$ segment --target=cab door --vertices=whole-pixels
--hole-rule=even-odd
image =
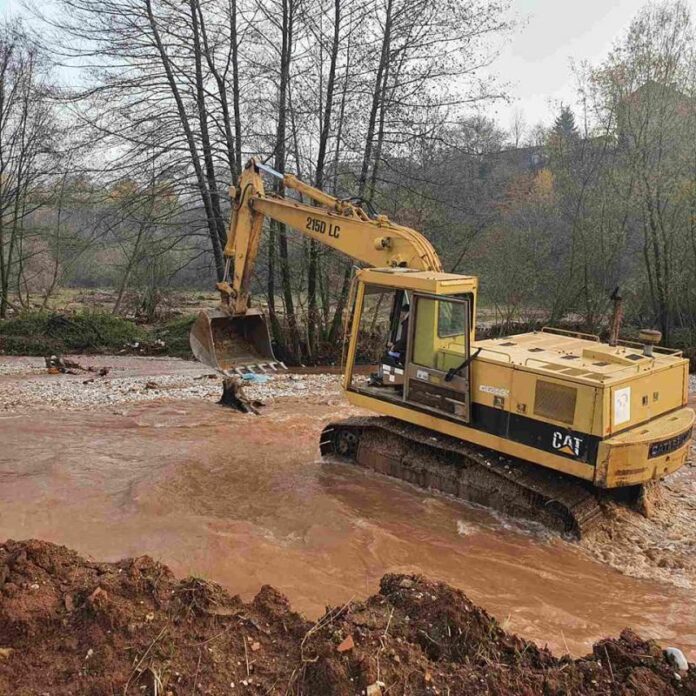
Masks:
[[[411,308],[412,315],[409,319],[409,334],[404,395],[406,400],[418,408],[440,414],[468,423],[471,417],[470,379],[468,359],[470,354],[471,299],[469,295],[457,296],[442,296],[426,294],[415,294]]]

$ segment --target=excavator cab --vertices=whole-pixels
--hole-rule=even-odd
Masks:
[[[262,372],[268,369],[274,370],[284,365],[275,359],[265,315],[260,310],[249,309],[243,314],[232,315],[220,310],[201,311],[190,332],[190,345],[195,358],[215,370],[225,373],[246,371],[251,372],[258,370]]]
[[[348,392],[358,394],[429,413],[443,415],[463,423],[469,422],[471,397],[469,373],[476,280],[470,277],[402,269],[381,268],[360,270],[346,368]],[[376,365],[378,369],[366,377],[360,363]]]

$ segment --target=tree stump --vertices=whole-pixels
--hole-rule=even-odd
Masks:
[[[224,406],[232,408],[244,413],[252,413],[258,415],[259,413],[258,407],[263,406],[262,402],[256,401],[252,401],[244,394],[242,380],[237,377],[229,377],[223,379],[223,392],[218,403]]]

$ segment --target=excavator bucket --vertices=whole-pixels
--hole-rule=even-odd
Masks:
[[[190,332],[190,345],[196,359],[216,370],[227,373],[232,372],[272,369],[277,369],[277,365],[284,366],[276,361],[273,352],[269,333],[264,314],[258,310],[249,309],[244,315],[230,315],[220,310],[201,311]]]

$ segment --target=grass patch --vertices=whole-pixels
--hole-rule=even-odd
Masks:
[[[193,358],[190,347],[189,340],[189,332],[197,316],[187,316],[178,318],[153,328],[151,338],[163,340],[166,346],[164,351],[168,356],[179,357],[189,359]]]
[[[144,339],[145,331],[130,321],[107,313],[94,311],[77,313],[72,315],[50,312],[26,312],[17,317],[0,322],[0,353],[19,355],[47,355],[52,354],[117,352],[129,344]]]

